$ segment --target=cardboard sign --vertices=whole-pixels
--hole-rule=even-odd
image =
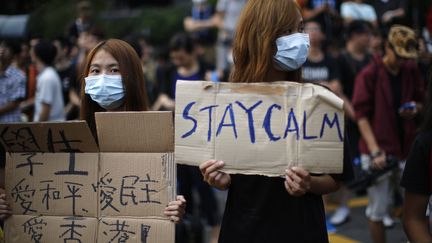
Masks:
[[[151,219],[121,218],[123,219],[115,218],[103,218],[99,224],[99,228],[98,243],[117,242],[144,243],[153,243],[166,242],[175,243],[174,234],[168,235],[165,232],[174,232],[174,224],[165,220]]]
[[[263,83],[218,83],[194,81],[178,81],[177,86],[175,120],[175,157],[176,163],[193,165],[198,165],[210,159],[222,160],[226,163],[224,170],[229,173],[256,174],[270,176],[279,176],[284,174],[287,167],[300,166],[314,173],[342,173],[344,125],[343,101],[327,89],[318,85],[289,82]]]
[[[59,152],[98,152],[98,148],[87,125],[84,121],[73,121],[67,122],[67,126],[60,122],[32,123],[16,123],[2,124],[0,127],[0,140],[6,151],[11,152],[48,152],[52,153]]]
[[[26,242],[30,243],[61,242],[75,242],[80,243],[89,242],[97,242],[98,218],[66,217],[42,216],[18,215],[13,215],[5,221],[5,242],[19,242],[21,243]]]
[[[114,113],[96,113],[96,123],[99,145],[97,146],[86,123],[76,122],[0,124],[0,141],[7,151],[6,162],[6,187],[7,199],[11,206],[14,215],[6,221],[5,238],[7,242],[118,242],[112,235],[107,237],[100,230],[108,231],[109,227],[101,226],[101,222],[145,222],[141,224],[153,227],[151,239],[158,239],[150,242],[171,242],[174,235],[173,223],[163,214],[164,207],[175,198],[175,169],[173,151],[173,135],[172,114],[168,112],[116,112]],[[127,231],[114,233],[120,236],[121,242],[142,242],[135,240],[141,237],[130,239],[123,235]],[[63,235],[62,230],[72,224],[76,226],[76,234],[71,228]],[[158,225],[171,225],[160,230]],[[134,224],[136,229],[138,234],[138,224]]]
[[[7,201],[12,202],[11,207],[13,214],[22,215],[37,215],[66,216],[70,215],[90,217],[97,217],[97,206],[98,196],[94,192],[92,187],[98,175],[98,153],[15,153],[7,154],[6,173],[6,181]]]
[[[173,195],[175,195],[173,154],[169,153],[101,153],[100,162],[100,170],[99,189],[101,197],[100,200],[100,216],[123,216],[142,217],[151,216],[164,218],[163,211],[169,201],[173,200]],[[126,162],[128,166],[118,166]]]

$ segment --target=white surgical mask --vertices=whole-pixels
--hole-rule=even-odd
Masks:
[[[86,83],[85,88],[85,93],[90,95],[91,99],[99,104],[103,108],[107,110],[111,110],[119,108],[123,103],[124,94],[124,90],[121,75],[109,75],[101,74],[103,75],[89,76],[85,78]]]
[[[282,71],[291,71],[299,69],[303,65],[307,59],[309,48],[310,46],[309,35],[304,33],[295,33],[290,35],[280,37],[276,40],[277,52],[273,58],[276,68]]]

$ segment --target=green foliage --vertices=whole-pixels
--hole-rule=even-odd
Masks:
[[[184,31],[183,24],[183,20],[190,11],[190,5],[178,5],[171,8],[149,8],[143,9],[142,14],[139,20],[139,29],[150,29],[150,41],[156,44],[162,44],[168,42],[172,35],[178,32]]]
[[[150,33],[150,41],[157,45],[165,43],[169,40],[172,35],[179,31],[183,31],[183,19],[190,11],[191,4],[183,4],[171,5],[167,7],[153,6],[144,6],[139,9],[134,9],[132,14],[115,15],[115,11],[110,11],[108,1],[98,0],[93,2],[94,6],[95,24],[99,29],[103,30],[107,37],[116,38],[120,38],[130,34],[145,31]],[[31,35],[35,35],[50,38],[66,34],[69,25],[73,22],[76,16],[76,0],[48,0],[41,2],[37,9],[31,15],[28,28]]]
[[[40,4],[36,10],[31,14],[29,21],[28,29],[31,35],[35,35],[49,38],[63,34],[64,34],[67,25],[71,23],[75,14],[75,7],[72,1],[52,0]]]

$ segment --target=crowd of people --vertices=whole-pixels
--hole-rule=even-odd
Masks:
[[[65,31],[65,35],[51,40],[34,35],[27,40],[5,39],[0,42],[0,122],[29,122],[60,121],[82,119],[87,121],[94,133],[94,111],[119,111],[174,110],[176,80],[206,80],[216,82],[262,82],[279,81],[310,82],[325,86],[344,100],[346,132],[343,174],[315,176],[299,167],[289,168],[284,179],[258,176],[229,175],[219,171],[225,164],[220,161],[205,161],[200,168],[178,165],[178,192],[180,196],[167,207],[166,214],[177,223],[176,242],[205,242],[204,232],[209,228],[212,242],[248,242],[282,242],[289,228],[298,237],[296,242],[327,242],[327,228],[330,224],[338,226],[346,222],[350,215],[348,201],[353,194],[346,185],[355,178],[352,167],[362,170],[387,170],[366,189],[369,201],[366,212],[373,243],[386,242],[385,226],[391,226],[394,209],[405,203],[403,212],[407,219],[404,225],[408,238],[414,242],[432,242],[432,238],[425,222],[426,207],[432,190],[430,181],[431,153],[431,79],[427,74],[432,61],[431,46],[432,20],[413,27],[408,17],[409,1],[403,0],[351,1],[319,0],[218,0],[214,7],[206,0],[193,0],[190,15],[183,20],[184,27],[163,45],[152,46],[147,36],[136,34],[109,40],[93,21],[91,1],[78,2],[78,17]],[[320,196],[337,190],[338,208],[329,217],[326,225],[324,204]],[[7,208],[2,194],[0,198],[0,215],[10,214]],[[389,158],[396,158],[398,166],[389,170]],[[261,194],[260,200],[251,201],[249,194]],[[398,186],[405,168],[402,182],[405,192]],[[4,165],[4,151],[0,151],[2,155],[0,162]],[[4,180],[0,180],[0,187],[4,189]],[[226,202],[225,215],[221,218]]]

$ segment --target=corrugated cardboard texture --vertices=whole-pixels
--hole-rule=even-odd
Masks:
[[[175,169],[172,154],[154,153],[101,153],[100,162],[100,173],[99,188],[101,192],[100,216],[122,216],[145,217],[155,217],[166,218],[163,213],[164,209],[169,202],[175,198]]]
[[[103,152],[140,152],[153,153],[174,152],[174,143],[172,117],[172,112],[102,112],[96,114],[96,120],[98,137],[100,150]]]
[[[163,213],[165,207],[175,196],[176,182],[173,149],[173,136],[172,113],[168,112],[117,113],[99,114],[97,120],[102,135],[98,140],[103,144],[108,144],[109,150],[100,153],[85,122],[32,123],[14,124],[0,124],[0,139],[9,151],[6,158],[6,194],[14,215],[7,220],[5,230],[7,242],[17,243],[30,242],[56,243],[61,242],[110,242],[97,239],[98,217],[103,214],[110,217],[123,216],[134,222],[143,222],[136,226],[151,225],[149,240],[156,242],[174,242],[174,224]],[[77,223],[83,226],[76,226],[77,234],[82,234],[79,241],[71,236],[72,232],[68,225]],[[80,220],[71,215],[90,217]],[[122,232],[118,232],[120,239],[125,239]],[[111,206],[118,207],[119,211],[114,210]]]
[[[98,153],[8,153],[6,167],[6,183],[7,201],[12,202],[11,207],[14,214],[64,216],[71,215],[91,217],[97,217],[97,193],[92,186],[96,184],[98,176]]]
[[[230,173],[255,174],[270,176],[281,176],[287,167],[298,165],[314,173],[342,173],[344,124],[343,101],[325,88],[315,85],[290,82],[262,83],[223,83],[178,81],[177,86],[175,120],[175,157],[176,163],[196,165],[210,159],[224,160],[225,164],[225,171]]]
[[[0,141],[7,152],[98,152],[98,149],[94,139],[85,121],[73,121],[71,122],[57,122],[35,123],[6,123],[0,124]]]
[[[96,218],[63,217],[13,215],[5,222],[5,242],[10,243],[31,243],[35,242],[46,243],[73,242],[91,243],[96,242],[98,221]]]
[[[174,233],[175,229],[174,224],[166,220],[150,219],[114,218],[102,218],[99,224],[99,228],[98,243],[117,242],[140,243],[174,243]]]

